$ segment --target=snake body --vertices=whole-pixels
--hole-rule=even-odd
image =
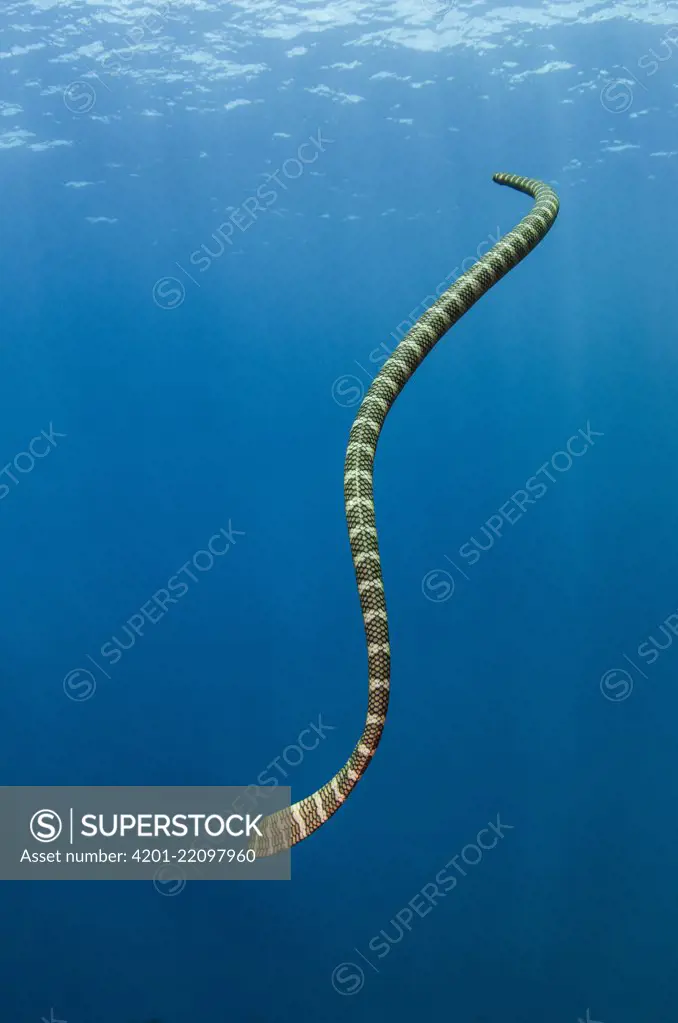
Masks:
[[[389,701],[390,685],[390,653],[387,615],[375,519],[373,488],[373,464],[379,437],[387,413],[413,373],[442,337],[480,298],[525,257],[547,234],[558,215],[559,201],[555,192],[542,181],[502,173],[493,175],[493,181],[530,195],[535,201],[531,211],[483,257],[453,283],[415,323],[384,364],[363,398],[350,432],[345,461],[344,482],[345,508],[351,549],[367,643],[368,667],[368,709],[363,733],[346,763],[328,783],[306,798],[263,819],[259,825],[261,833],[250,844],[258,856],[273,855],[305,839],[324,824],[345,801],[367,769],[381,739]]]

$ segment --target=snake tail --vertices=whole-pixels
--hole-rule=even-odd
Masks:
[[[445,291],[404,336],[372,382],[358,410],[349,435],[344,472],[345,509],[351,550],[367,644],[368,674],[368,701],[366,721],[360,738],[344,766],[320,789],[289,807],[266,816],[259,824],[260,835],[250,841],[257,856],[271,856],[302,841],[322,826],[339,809],[365,773],[379,745],[386,719],[390,689],[390,648],[386,606],[375,518],[373,490],[373,466],[378,440],[387,414],[413,373],[444,335],[480,298],[534,249],[550,230],[559,212],[559,198],[550,186],[538,180],[502,173],[494,174],[494,181],[532,196],[535,205],[520,222]]]

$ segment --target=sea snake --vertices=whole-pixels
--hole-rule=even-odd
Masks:
[[[414,324],[381,368],[364,397],[350,431],[344,470],[344,495],[349,537],[367,643],[368,667],[368,708],[364,730],[348,761],[329,782],[304,799],[263,819],[258,825],[261,834],[250,842],[257,856],[269,856],[293,846],[321,827],[341,806],[366,771],[380,742],[389,702],[390,682],[390,653],[388,623],[376,527],[373,492],[373,464],[378,441],[386,415],[413,373],[442,337],[488,290],[529,254],[547,234],[557,217],[560,201],[550,186],[538,180],[501,173],[493,175],[494,181],[530,195],[535,201],[531,211],[483,257],[458,278]]]

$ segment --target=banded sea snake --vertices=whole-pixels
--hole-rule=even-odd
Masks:
[[[273,855],[299,842],[321,827],[341,806],[366,771],[380,742],[388,707],[390,687],[390,653],[388,623],[375,520],[373,489],[373,464],[378,441],[386,415],[412,374],[447,331],[492,287],[535,248],[552,227],[559,210],[559,199],[550,186],[538,180],[501,173],[493,175],[493,181],[525,193],[535,200],[531,210],[514,229],[502,237],[485,256],[459,277],[413,325],[381,368],[364,397],[351,428],[345,460],[344,479],[345,508],[351,549],[367,643],[368,665],[368,705],[366,722],[361,737],[345,765],[322,788],[291,806],[267,816],[259,825],[260,834],[250,842],[257,856]]]

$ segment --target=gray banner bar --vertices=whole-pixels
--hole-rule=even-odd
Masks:
[[[260,856],[251,847],[267,816],[290,805],[290,787],[157,786],[135,787],[0,786],[0,880],[150,880],[163,885],[190,880],[290,880],[290,849],[273,856]]]

